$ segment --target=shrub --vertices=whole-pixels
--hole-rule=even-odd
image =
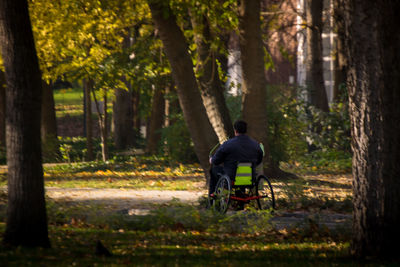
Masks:
[[[174,160],[184,163],[196,162],[197,158],[196,156],[191,138],[182,114],[174,114],[171,119],[173,122],[170,126],[163,128],[162,133],[161,144],[160,148],[161,148],[160,154],[165,154]]]

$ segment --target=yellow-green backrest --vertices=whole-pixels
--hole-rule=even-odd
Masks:
[[[235,179],[235,185],[237,186],[252,185],[252,164],[250,163],[239,163],[237,169]]]

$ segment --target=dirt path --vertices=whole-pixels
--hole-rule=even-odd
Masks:
[[[197,204],[200,197],[205,195],[207,191],[176,191],[144,190],[105,189],[79,188],[72,188],[68,189],[62,188],[46,187],[46,195],[56,201],[64,201],[72,203],[77,203],[98,204],[108,206],[112,212],[122,212],[131,215],[146,215],[155,205],[164,204],[178,200],[184,203]],[[327,227],[331,230],[349,230],[351,227],[351,214],[326,213],[328,212],[316,214],[305,211],[284,212],[286,211],[277,211],[271,221],[276,229],[286,229],[294,227],[308,227],[312,225]],[[227,211],[230,213],[234,213],[234,211]]]
[[[73,202],[94,202],[100,204],[111,205],[116,206],[117,209],[125,209],[134,208],[138,209],[149,208],[149,206],[156,204],[164,204],[169,202],[178,200],[184,203],[194,204],[198,202],[198,199],[207,193],[204,191],[190,191],[146,190],[136,190],[114,189],[104,189],[82,188],[64,188],[46,187],[46,195],[51,198],[57,201],[57,200]]]

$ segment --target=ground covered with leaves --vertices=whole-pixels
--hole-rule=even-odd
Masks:
[[[349,223],[339,223],[328,226],[324,224],[323,218],[329,215],[335,217],[339,214],[348,218],[351,213],[351,178],[348,174],[313,171],[302,173],[297,180],[273,180],[277,203],[277,208],[273,213],[249,208],[243,211],[230,211],[224,215],[216,214],[205,208],[206,199],[200,198],[195,204],[173,199],[167,203],[147,205],[144,210],[134,207],[121,209],[103,202],[99,202],[47,197],[49,232],[52,248],[44,249],[10,248],[0,245],[0,261],[8,266],[50,265],[71,266],[100,266],[104,265],[119,266],[129,265],[138,266],[181,266],[185,265],[202,266],[208,265],[215,266],[263,266],[356,265],[365,263],[354,261],[351,257],[349,246],[351,231]],[[147,190],[161,190],[193,192],[205,191],[205,182],[201,171],[197,165],[184,165],[167,162],[162,159],[151,159],[143,157],[133,157],[123,162],[58,164],[45,166],[45,187],[62,189],[77,188],[100,188],[122,190],[126,189]],[[5,179],[6,170],[2,168],[0,178],[0,182],[3,187],[0,193],[0,231],[4,233],[6,204]],[[289,216],[295,217],[302,213],[301,223],[282,224],[276,227],[280,217]],[[367,262],[372,265],[377,262]]]

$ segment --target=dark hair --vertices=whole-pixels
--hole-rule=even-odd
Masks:
[[[242,120],[239,120],[234,123],[234,129],[235,129],[237,133],[241,134],[245,134],[247,131],[247,124],[246,122]]]

